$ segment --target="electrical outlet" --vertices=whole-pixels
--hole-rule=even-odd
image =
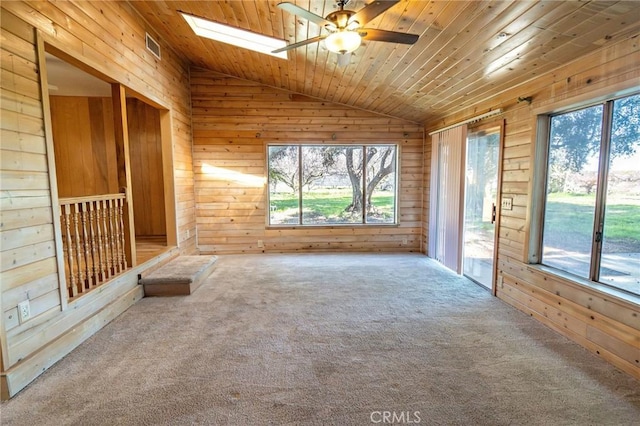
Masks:
[[[499,276],[498,277],[498,283],[497,283],[499,288],[504,288],[503,276],[501,275]]]
[[[512,210],[513,206],[513,199],[511,198],[502,198],[501,206],[503,210]]]
[[[257,244],[258,246],[258,248],[264,248],[264,244],[263,240],[258,240]]]
[[[402,245],[406,245],[408,244],[408,240],[407,238],[403,238],[402,241]]]
[[[188,228],[186,231],[186,237],[187,239],[190,238],[190,231]]]
[[[18,308],[18,312],[19,322],[23,323],[30,319],[31,314],[30,311],[30,305],[29,300],[25,300],[25,301],[19,303],[17,307]]]

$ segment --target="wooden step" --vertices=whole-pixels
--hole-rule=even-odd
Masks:
[[[144,287],[145,296],[165,296],[188,295],[194,292],[211,273],[215,265],[217,258],[216,256],[180,256],[161,267],[139,281]]]

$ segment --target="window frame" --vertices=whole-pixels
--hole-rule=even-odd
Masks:
[[[319,142],[285,143],[277,141],[273,141],[265,143],[265,179],[267,190],[267,207],[265,210],[266,229],[324,228],[347,227],[399,227],[401,223],[399,215],[400,180],[401,160],[401,145],[397,143],[393,142],[357,143],[345,143],[335,142],[331,143]],[[358,147],[363,149],[363,166],[365,169],[362,176],[363,184],[363,206],[366,199],[366,181],[367,177],[366,170],[366,149],[370,147],[383,146],[393,146],[395,150],[394,203],[393,209],[394,215],[394,221],[390,223],[376,222],[366,222],[366,209],[363,207],[362,222],[317,224],[304,224],[302,215],[303,195],[302,187],[300,186],[298,194],[299,200],[298,206],[299,212],[299,222],[295,224],[288,223],[278,224],[271,223],[271,198],[269,149],[274,146],[287,147],[298,147],[298,155],[301,160],[303,147]],[[298,167],[300,168],[299,176],[301,176],[302,164],[299,159]]]
[[[546,273],[552,274],[560,279],[619,297],[636,304],[640,304],[640,295],[608,283],[599,281],[602,257],[602,237],[598,240],[597,233],[602,234],[605,221],[606,199],[606,185],[608,181],[609,172],[614,102],[627,97],[640,95],[640,87],[635,87],[615,93],[597,97],[567,106],[534,111],[536,115],[534,144],[532,154],[533,166],[530,187],[531,205],[528,211],[529,233],[524,262]],[[596,203],[594,207],[594,225],[591,236],[589,277],[585,278],[570,272],[543,263],[544,240],[543,242],[549,168],[551,121],[553,117],[596,106],[603,106],[596,195]]]

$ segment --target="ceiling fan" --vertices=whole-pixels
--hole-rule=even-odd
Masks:
[[[318,36],[296,43],[290,44],[282,48],[273,51],[272,53],[277,53],[297,48],[305,45],[323,40],[328,50],[338,54],[338,65],[346,65],[349,61],[349,53],[355,51],[360,45],[363,39],[367,40],[408,44],[414,44],[418,39],[419,35],[368,28],[363,26],[396,4],[400,0],[382,1],[375,1],[367,5],[358,12],[343,9],[350,0],[337,0],[338,10],[329,14],[324,18],[294,4],[289,2],[283,2],[276,6],[288,12],[304,18],[319,25],[327,30],[328,34]]]

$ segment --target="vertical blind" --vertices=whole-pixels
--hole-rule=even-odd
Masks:
[[[463,194],[466,135],[467,129],[465,124],[439,132],[432,135],[431,182],[430,195],[429,246],[428,255],[456,272],[461,273],[462,218],[463,210]]]

